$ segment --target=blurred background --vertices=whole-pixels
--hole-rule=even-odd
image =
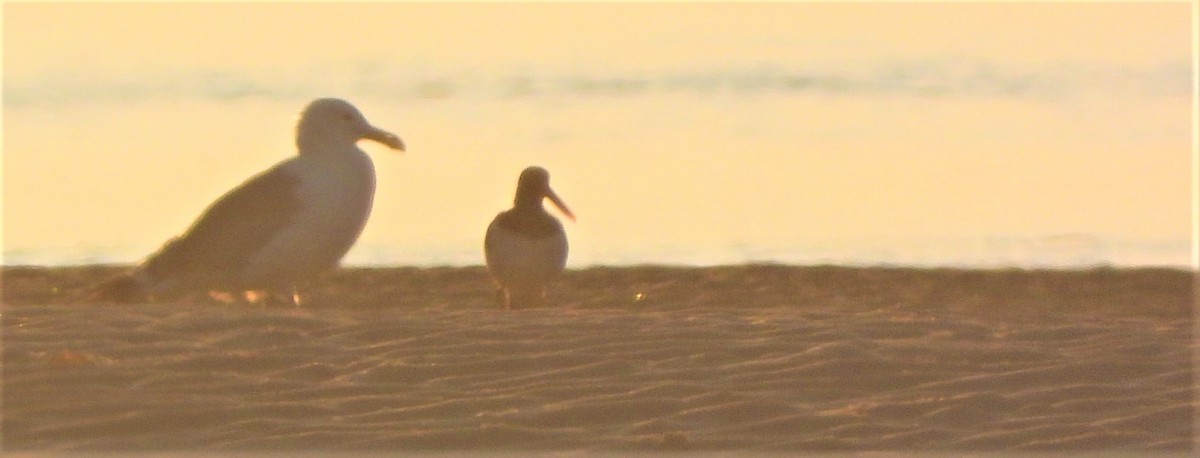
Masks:
[[[482,236],[490,219],[510,205],[518,173],[529,164],[547,167],[554,187],[580,218],[565,223],[571,242],[570,266],[652,264],[706,265],[748,262],[1048,267],[1161,265],[1194,267],[1193,38],[1190,3],[1103,3],[439,4],[376,3],[10,4],[3,5],[3,262],[9,264],[133,263],[182,231],[216,198],[245,179],[294,153],[295,114],[314,97],[337,96],[355,103],[373,124],[401,135],[410,151],[401,155],[364,141],[379,174],[375,208],[364,234],[345,261],[351,265],[482,265]]]

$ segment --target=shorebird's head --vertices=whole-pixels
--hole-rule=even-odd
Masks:
[[[540,206],[543,198],[549,199],[559,211],[571,220],[575,222],[575,217],[571,211],[552,189],[549,184],[549,173],[543,167],[532,166],[525,169],[519,177],[515,201],[515,205],[530,204]]]
[[[321,98],[310,103],[301,114],[297,127],[297,142],[301,152],[315,148],[342,146],[348,144],[352,145],[362,138],[376,141],[396,150],[405,151],[405,145],[397,135],[371,125],[357,108],[344,100],[333,98]]]

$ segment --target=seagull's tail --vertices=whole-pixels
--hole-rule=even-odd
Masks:
[[[124,273],[103,282],[95,286],[91,290],[90,299],[95,301],[108,302],[129,303],[147,300],[148,295],[141,283],[129,273]]]

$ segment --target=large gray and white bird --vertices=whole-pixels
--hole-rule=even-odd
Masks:
[[[253,177],[219,198],[181,235],[170,240],[131,271],[95,287],[95,299],[124,302],[165,299],[198,292],[219,292],[241,296],[248,292],[265,292],[269,297],[298,303],[297,285],[335,267],[361,234],[371,210],[376,181],[372,160],[356,144],[361,139],[369,139],[401,151],[405,149],[402,140],[394,134],[372,126],[355,106],[341,99],[325,98],[313,101],[302,111],[295,131],[298,154]]]
[[[498,297],[503,306],[510,309],[540,306],[544,303],[546,286],[564,270],[568,252],[568,243],[562,224],[543,209],[543,199],[547,198],[566,216],[574,222],[575,217],[565,204],[550,187],[548,171],[540,167],[533,166],[525,169],[519,178],[513,207],[497,215],[490,224],[485,235],[484,247],[486,263],[493,280],[498,288]]]

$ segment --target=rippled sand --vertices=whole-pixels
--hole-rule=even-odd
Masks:
[[[115,272],[110,268],[37,269],[5,267],[3,321],[3,445],[6,451],[463,451],[467,452],[550,451],[944,451],[1164,452],[1187,457],[1194,448],[1192,273],[1172,270],[988,271],[762,266],[710,268],[604,268],[570,272],[553,292],[554,307],[508,312],[497,310],[482,268],[342,270],[316,287],[315,299],[303,308],[267,308],[192,300],[169,304],[103,305],[78,302],[80,287]]]

